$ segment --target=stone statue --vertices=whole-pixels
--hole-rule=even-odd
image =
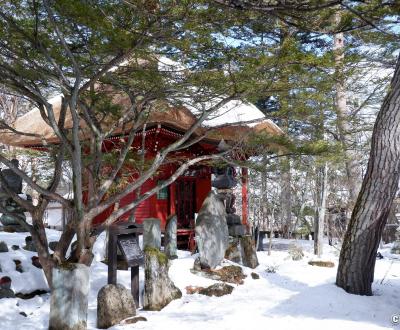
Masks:
[[[8,186],[11,190],[17,194],[21,194],[22,192],[22,178],[12,170],[10,169],[4,169],[0,172],[6,182]],[[11,163],[18,168],[19,166],[19,162],[17,159],[13,159],[12,158]],[[6,193],[4,188],[0,186],[0,196],[8,193]]]
[[[9,195],[4,187],[5,186],[0,186],[0,202],[2,207],[5,211],[0,218],[0,222],[10,231],[26,231],[26,229],[21,225],[21,221],[26,221],[25,210],[16,203]],[[7,185],[9,189],[18,194],[22,194],[22,178],[11,169],[3,169],[0,174],[3,178]],[[12,159],[11,163],[18,168],[19,167],[19,163],[17,159]]]
[[[216,177],[215,178],[212,182],[212,187],[214,187],[218,189],[230,189],[234,188],[237,184],[238,183],[235,177],[234,169],[231,165],[226,167],[213,169],[213,173],[214,173]]]
[[[217,192],[220,199],[224,202],[226,213],[226,219],[228,227],[229,235],[237,237],[245,235],[246,231],[246,227],[242,224],[240,216],[236,214],[235,201],[236,199],[233,188],[237,187],[238,181],[235,177],[235,169],[231,166],[225,166],[227,167],[213,169],[213,174],[215,174],[215,178],[212,182],[212,187],[217,188]]]

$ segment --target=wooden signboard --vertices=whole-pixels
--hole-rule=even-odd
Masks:
[[[144,261],[144,256],[142,251],[140,248],[137,236],[133,234],[122,234],[117,236],[117,244],[119,249],[125,258],[125,259],[130,267],[140,265],[142,265]]]

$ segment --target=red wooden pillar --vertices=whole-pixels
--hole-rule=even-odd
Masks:
[[[248,186],[247,188],[248,180],[248,169],[246,168],[242,168],[241,171],[242,171],[241,175],[242,181],[242,224],[248,226]]]
[[[169,215],[176,214],[176,184],[175,182],[169,185]]]

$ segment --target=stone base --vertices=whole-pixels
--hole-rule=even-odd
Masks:
[[[247,235],[242,237],[230,237],[230,243],[228,248],[225,254],[225,258],[232,261],[247,267],[255,269],[258,265],[258,260],[255,248],[253,242],[251,235]]]
[[[244,236],[246,233],[246,227],[247,226],[239,224],[241,225],[232,225],[228,226],[228,228],[229,236],[238,237]]]

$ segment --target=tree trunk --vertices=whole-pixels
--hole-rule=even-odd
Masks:
[[[366,174],[345,235],[340,257],[336,283],[340,287],[350,293],[364,295],[372,295],[371,285],[373,281],[376,255],[382,232],[387,220],[394,197],[398,188],[399,179],[400,155],[400,57],[396,63],[396,68],[389,92],[385,99],[379,112],[374,127],[372,138],[370,156]]]
[[[289,158],[285,157],[281,161],[281,193],[280,197],[281,205],[281,218],[284,238],[290,238],[291,220],[291,171],[290,162]]]
[[[321,175],[322,180],[321,181],[322,184],[320,198],[317,198],[320,202],[318,206],[318,216],[315,222],[314,239],[314,253],[320,258],[323,252],[323,242],[325,222],[326,204],[328,192],[328,167],[326,162],[324,166],[320,171],[322,172]]]
[[[337,125],[340,142],[344,150],[345,158],[345,164],[347,184],[350,200],[350,208],[354,205],[360,188],[359,184],[360,174],[359,176],[358,166],[355,158],[355,154],[351,149],[351,143],[348,139],[348,134],[352,131],[348,121],[347,102],[344,67],[344,52],[345,48],[344,41],[344,35],[342,32],[334,35],[334,45],[333,47],[336,70],[336,97],[335,101],[336,105],[337,121]],[[339,24],[341,15],[339,11],[336,15],[336,20]]]
[[[33,241],[37,251],[40,263],[42,267],[48,283],[48,284],[51,289],[52,281],[52,271],[54,266],[54,262],[49,253],[48,246],[47,238],[45,230],[43,223],[43,212],[37,212],[32,214],[33,229],[30,232]]]

